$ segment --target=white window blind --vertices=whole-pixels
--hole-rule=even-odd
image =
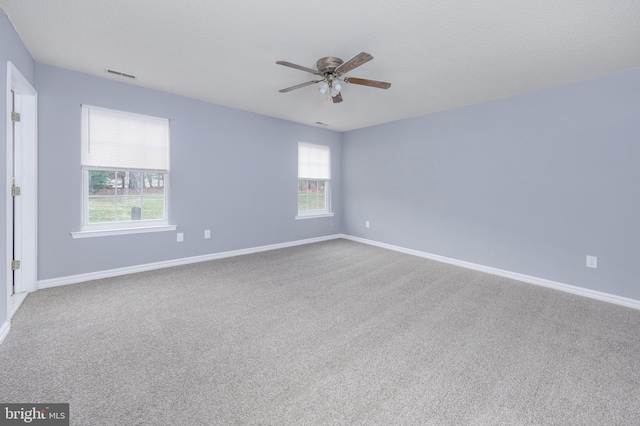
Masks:
[[[299,142],[298,157],[298,175],[299,179],[318,179],[329,180],[331,172],[330,167],[330,148],[327,146]]]
[[[82,149],[81,160],[83,168],[108,168],[121,170],[132,169],[137,170],[168,171],[169,143],[169,120],[82,105]]]

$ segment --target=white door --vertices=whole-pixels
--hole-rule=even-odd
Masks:
[[[7,116],[6,153],[7,211],[6,215],[7,255],[7,310],[10,320],[28,293],[37,289],[37,135],[37,93],[12,63],[7,63]]]
[[[21,127],[20,122],[22,114],[21,101],[21,95],[16,95],[15,91],[11,90],[12,104],[11,114],[12,136],[11,140],[13,156],[11,170],[12,174],[11,185],[11,202],[12,222],[11,255],[12,295],[23,293],[21,264],[22,260],[22,201],[21,192],[22,188],[21,175]]]

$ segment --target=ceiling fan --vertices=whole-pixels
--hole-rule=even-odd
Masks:
[[[277,64],[308,72],[322,77],[321,79],[310,81],[286,88],[278,91],[284,93],[314,84],[321,83],[318,88],[320,92],[335,103],[342,102],[342,82],[350,84],[354,84],[368,86],[383,89],[388,89],[392,83],[352,77],[344,77],[345,74],[373,59],[373,56],[365,52],[361,52],[346,62],[336,57],[325,57],[318,60],[316,64],[317,70],[312,69],[285,61],[276,61]]]

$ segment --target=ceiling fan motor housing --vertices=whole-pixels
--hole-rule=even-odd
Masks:
[[[340,66],[344,62],[340,58],[329,56],[330,57],[325,57],[318,60],[316,65],[318,70],[319,71],[325,74],[329,74],[333,73],[336,68]]]

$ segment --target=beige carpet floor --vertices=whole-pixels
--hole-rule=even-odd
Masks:
[[[345,240],[332,241],[43,290],[30,294],[13,320],[11,332],[0,347],[0,402],[69,402],[73,425],[640,425],[640,311],[585,298]]]

